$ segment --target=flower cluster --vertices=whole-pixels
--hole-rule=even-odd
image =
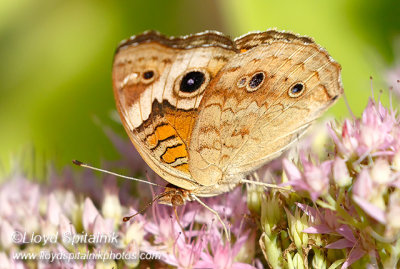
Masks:
[[[371,99],[360,119],[346,119],[340,127],[330,123],[327,127],[331,140],[320,150],[326,154],[324,158],[316,158],[317,152],[306,154],[307,148],[303,148],[293,161],[283,157],[282,164],[283,170],[282,185],[291,186],[295,192],[286,195],[273,193],[262,195],[261,210],[269,212],[277,205],[286,209],[284,215],[282,211],[266,214],[273,217],[272,223],[267,217],[260,222],[264,225],[262,238],[264,242],[265,256],[271,267],[276,268],[285,265],[303,268],[311,265],[316,268],[337,267],[346,268],[351,265],[355,268],[377,267],[397,268],[400,257],[400,180],[400,131],[399,118],[393,110],[386,109],[382,104]]]
[[[267,189],[251,184],[226,194],[202,200],[219,214],[230,230],[232,240],[226,240],[222,226],[212,212],[194,201],[176,209],[155,203],[128,222],[121,221],[124,216],[135,214],[144,207],[159,190],[109,176],[98,178],[90,171],[66,171],[58,175],[52,173],[49,184],[40,184],[30,181],[16,174],[0,186],[0,265],[9,268],[134,268],[140,266],[148,267],[207,268],[330,268],[395,268],[399,266],[400,246],[400,119],[394,111],[371,99],[360,118],[347,119],[340,123],[329,123],[322,128],[326,134],[323,139],[306,139],[300,145],[258,171],[261,178],[285,188]],[[132,175],[147,172],[148,180],[162,184],[162,180],[148,169],[143,160],[120,139],[106,130],[112,140],[125,158],[119,163],[107,163],[105,168],[130,167]],[[126,253],[131,256],[109,257],[105,259],[90,258],[57,259],[53,260],[39,258],[23,259],[15,254],[40,253],[44,250],[54,254]],[[84,237],[88,235],[116,234],[118,239],[112,242],[88,242]],[[60,237],[44,245],[44,237],[67,234],[83,239],[78,242],[65,241]],[[15,232],[40,235],[39,241],[15,241]],[[140,258],[142,253],[153,255],[158,258]],[[319,125],[317,136],[323,133]],[[258,176],[254,174],[253,179],[258,181]]]
[[[253,222],[242,218],[248,214],[245,198],[240,187],[227,195],[204,200],[212,207],[220,213],[230,225],[232,240],[227,243],[221,225],[210,211],[195,203],[189,204],[178,209],[175,213],[171,207],[156,204],[143,215],[138,213],[130,222],[122,222],[123,216],[138,212],[128,205],[117,187],[115,179],[107,178],[104,182],[103,191],[99,186],[96,191],[102,193],[96,203],[84,194],[85,184],[73,186],[67,188],[52,184],[44,186],[30,181],[20,176],[14,176],[0,187],[0,231],[1,237],[0,264],[6,268],[29,268],[38,266],[44,268],[136,268],[140,263],[157,268],[163,264],[167,264],[180,268],[254,268],[255,251],[256,233],[251,229]],[[88,236],[115,235],[116,240],[108,242],[88,241]],[[44,252],[50,253],[56,257],[64,258],[47,259],[40,255]],[[92,175],[85,172],[85,179],[90,182],[96,178]],[[107,253],[122,254],[119,256],[108,256],[104,258]],[[24,235],[24,239],[15,237],[16,234]],[[51,181],[60,180],[60,176],[56,176]],[[103,254],[96,258],[91,253]],[[66,182],[68,177],[69,173],[64,173]],[[153,254],[141,257],[141,253]],[[46,242],[46,237],[55,239]],[[26,258],[34,254],[37,258]],[[131,203],[136,207],[141,207],[136,203]],[[79,253],[79,257],[69,255]],[[76,240],[64,240],[69,238],[75,238]]]

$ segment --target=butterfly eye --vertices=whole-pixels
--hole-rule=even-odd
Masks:
[[[265,74],[263,72],[259,72],[255,74],[251,77],[251,78],[246,89],[247,89],[248,92],[251,92],[256,91],[263,82],[265,78]]]
[[[146,84],[148,84],[154,81],[155,77],[155,71],[151,70],[149,70],[145,71],[142,75],[142,79],[141,81]]]
[[[205,80],[205,74],[199,71],[193,71],[188,73],[182,78],[182,80],[180,86],[180,91],[187,93],[191,93],[195,91],[201,87]]]
[[[301,95],[304,91],[304,87],[303,83],[296,83],[295,85],[290,88],[288,93],[290,97],[297,97]]]

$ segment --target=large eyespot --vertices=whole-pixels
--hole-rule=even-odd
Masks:
[[[141,81],[146,84],[148,84],[154,81],[154,80],[156,76],[156,74],[154,70],[148,70],[142,73],[142,77]]]
[[[258,72],[254,74],[249,81],[247,86],[246,89],[249,92],[253,92],[257,90],[261,86],[265,79],[265,74],[262,72]]]
[[[205,80],[205,76],[203,72],[197,71],[191,71],[183,76],[183,77],[180,84],[180,91],[188,93],[191,93],[195,91],[201,87]]]
[[[182,75],[176,79],[174,87],[174,93],[181,97],[188,98],[195,96],[203,92],[208,83],[210,79],[209,73],[205,70],[199,69],[194,70],[190,70],[186,72]]]
[[[290,97],[298,97],[303,93],[305,88],[303,83],[298,83],[294,84],[291,88],[290,87],[288,93]]]

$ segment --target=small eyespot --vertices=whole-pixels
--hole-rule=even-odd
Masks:
[[[141,83],[148,84],[152,83],[156,78],[157,74],[156,71],[152,70],[146,70],[146,71],[142,73],[140,81]]]
[[[245,76],[241,78],[240,78],[237,83],[237,87],[240,88],[241,88],[245,86],[246,86],[246,85],[248,78],[249,77]]]
[[[248,92],[252,92],[257,90],[264,81],[265,77],[265,75],[263,72],[259,72],[253,75],[248,83],[248,85],[246,88]]]
[[[154,75],[154,71],[150,70],[151,71],[147,71],[143,73],[143,78],[146,80],[151,79]]]
[[[191,93],[199,89],[206,79],[204,73],[203,73],[199,71],[193,71],[184,75],[180,84],[180,91],[187,93]]]
[[[295,85],[290,88],[288,93],[290,97],[297,97],[301,95],[304,91],[304,87],[303,83],[296,83]]]

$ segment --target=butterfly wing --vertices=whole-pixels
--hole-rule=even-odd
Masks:
[[[216,32],[208,32],[185,37],[173,38],[168,38],[156,32],[148,32],[132,38],[122,43],[117,50],[113,64],[113,87],[117,108],[125,128],[132,142],[147,164],[164,179],[175,185],[189,190],[194,188],[197,183],[192,180],[188,168],[188,150],[192,128],[197,115],[197,110],[207,85],[218,72],[235,53],[235,45],[232,40]]]
[[[270,31],[263,33],[250,34],[235,41],[242,52],[228,62],[209,86],[214,90],[206,92],[200,107],[198,119],[194,128],[189,152],[190,156],[189,170],[196,181],[206,186],[240,177],[278,155],[310,126],[312,122],[334,103],[343,92],[340,80],[340,66],[330,58],[326,51],[314,43],[311,39],[277,31]]]

